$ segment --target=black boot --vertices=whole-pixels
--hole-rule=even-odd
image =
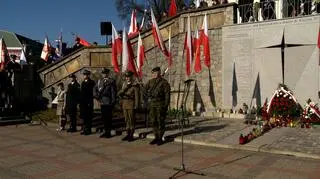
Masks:
[[[158,143],[158,139],[156,138],[152,140],[149,144],[153,145]]]
[[[134,131],[130,131],[128,138],[128,142],[130,142],[134,141],[134,137],[133,134],[134,136]]]
[[[123,141],[127,141],[129,138],[130,134],[130,130],[127,130],[127,134],[124,138],[120,139]]]
[[[111,138],[112,136],[110,132],[104,132],[101,136],[100,134],[100,138]]]

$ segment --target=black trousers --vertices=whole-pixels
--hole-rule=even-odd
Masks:
[[[101,105],[101,109],[102,121],[103,119],[105,133],[110,133],[112,128],[112,114],[113,106],[111,105]]]
[[[80,110],[81,110],[80,112],[83,119],[84,128],[84,132],[91,132],[92,125],[93,109],[93,105],[91,104],[83,104],[85,105],[80,105]]]
[[[77,122],[77,108],[76,106],[74,107],[70,107],[68,108],[67,106],[67,114],[70,120],[70,127],[72,130],[76,130]]]

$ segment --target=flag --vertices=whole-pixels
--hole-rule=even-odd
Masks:
[[[200,49],[201,41],[199,35],[199,31],[197,30],[196,29],[194,41],[194,45],[195,61],[194,70],[197,74],[198,73],[201,71],[201,66],[200,53]]]
[[[169,46],[168,50],[169,48],[168,52],[169,54],[168,61],[168,66],[170,67],[172,64],[172,59],[171,44],[171,25],[169,28],[169,37],[168,42]]]
[[[191,72],[192,57],[193,57],[192,49],[192,45],[191,30],[190,20],[190,16],[188,16],[187,23],[187,32],[185,38],[185,42],[184,46],[186,53],[186,72],[187,76],[190,76]]]
[[[196,8],[199,8],[200,6],[200,0],[196,0],[195,4]]]
[[[205,64],[209,69],[210,65],[210,48],[209,43],[208,28],[207,19],[207,15],[205,14],[203,23],[202,30],[201,40],[203,45],[204,51],[204,57]]]
[[[113,24],[112,25],[112,63],[114,70],[114,72],[119,73],[120,71],[118,61],[118,55],[121,54],[121,48],[122,50],[121,44],[121,40]]]
[[[320,48],[320,28],[319,26],[318,35],[318,43],[317,43],[319,50]]]
[[[45,39],[44,44],[41,55],[41,59],[45,60],[46,61],[47,61],[50,53],[51,46],[49,42],[48,43],[48,39],[46,36]]]
[[[1,38],[0,41],[0,69],[4,69],[6,64],[6,63],[10,61],[10,59],[6,44],[4,38]]]
[[[147,10],[145,8],[144,12],[143,19],[142,17],[141,24],[139,30],[140,31],[143,29],[145,21],[145,17],[146,17]]]
[[[169,9],[168,15],[169,17],[174,16],[177,14],[177,8],[175,0],[171,0],[171,3]]]
[[[125,28],[123,29],[122,44],[122,72],[130,71],[134,73],[137,77],[136,65],[135,67],[134,59],[133,56],[134,58],[133,50],[130,41],[128,39],[127,34]]]
[[[63,56],[63,52],[62,49],[63,51],[62,47],[63,49],[62,45],[63,41],[62,43],[62,30],[61,30],[58,41],[59,46],[58,53],[59,57],[62,57]]]
[[[91,45],[91,44],[82,38],[78,36],[75,37],[79,39],[79,43],[84,46],[86,46],[86,47]]]
[[[20,64],[24,65],[27,64],[26,56],[25,55],[24,50],[21,51],[20,60]]]
[[[136,58],[137,64],[137,73],[139,77],[142,77],[143,73],[142,75],[142,67],[144,63],[145,55],[144,46],[142,42],[142,40],[140,34],[139,35],[138,39],[137,52],[137,60]]]
[[[132,12],[131,17],[131,21],[128,34],[129,37],[133,36],[137,34],[139,30],[138,28],[136,16],[136,12],[135,8]]]
[[[169,54],[166,48],[162,39],[162,37],[160,33],[159,27],[158,27],[152,8],[151,10],[151,14],[152,28],[153,36],[156,41],[157,45],[165,56],[168,58],[168,62],[169,60]]]

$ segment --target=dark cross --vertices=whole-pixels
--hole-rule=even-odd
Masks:
[[[296,44],[286,44],[285,42],[284,31],[283,33],[282,40],[280,45],[270,46],[266,48],[279,48],[280,46],[281,50],[281,54],[282,70],[282,84],[284,84],[284,72],[285,56],[285,48],[290,47],[302,46],[304,45]]]

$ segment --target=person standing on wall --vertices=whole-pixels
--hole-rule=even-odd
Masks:
[[[160,67],[157,67],[152,69],[152,79],[149,80],[146,84],[144,88],[145,94],[147,95],[149,102],[149,118],[151,119],[153,127],[153,131],[156,138],[149,143],[152,145],[154,144],[161,145],[165,142],[162,140],[165,130],[165,121],[166,115],[170,101],[170,85],[167,80],[166,80],[161,76],[161,72]]]
[[[92,129],[91,131],[92,126],[93,108],[93,91],[95,84],[95,83],[90,77],[91,72],[87,70],[84,70],[83,75],[84,75],[84,79],[82,83],[81,82],[80,101],[80,116],[82,117],[84,124],[83,130],[81,133],[81,135],[88,135],[92,134]]]
[[[70,120],[70,126],[67,132],[71,132],[72,133],[77,131],[77,127],[76,129],[77,123],[77,107],[79,103],[80,91],[80,85],[77,81],[76,76],[73,74],[72,74],[68,77],[72,80],[71,81],[68,85],[66,95],[66,113],[68,117]]]
[[[120,97],[123,111],[123,114],[125,118],[127,134],[122,140],[131,142],[134,141],[134,136],[133,138],[135,127],[135,110],[137,110],[139,105],[139,99],[140,95],[139,94],[139,90],[137,86],[138,85],[134,83],[133,78],[133,73],[129,71],[125,73],[125,78],[126,80],[123,85],[121,90],[119,91],[118,96]]]
[[[102,119],[104,123],[104,133],[99,137],[104,138],[111,138],[112,120],[112,113],[114,106],[116,102],[116,87],[115,80],[110,77],[110,70],[105,68],[104,70],[103,68],[102,74],[103,78],[98,80],[94,90],[94,97],[100,102],[101,112]]]

